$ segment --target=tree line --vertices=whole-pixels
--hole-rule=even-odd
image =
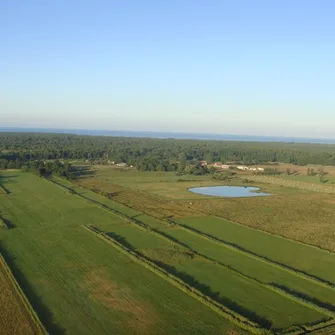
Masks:
[[[45,162],[41,160],[36,160],[34,161],[27,163],[29,164],[22,165],[21,169],[25,171],[29,171],[33,172],[39,176],[42,177],[48,177],[52,175],[55,175],[69,179],[72,179],[74,175],[72,171],[72,167],[70,163],[66,161],[67,162],[62,162],[58,160],[52,161],[47,161]]]
[[[279,162],[301,165],[311,164],[328,165],[335,165],[335,145],[270,142],[207,141],[201,140],[160,139],[144,138],[134,138],[61,134],[15,133],[0,133],[0,169],[13,168],[19,168],[34,161],[63,160],[81,160],[105,164],[109,161],[126,163],[144,171],[178,171],[183,174],[183,169],[194,174],[207,172],[206,167],[197,166],[199,161],[204,160],[208,163],[217,162],[249,165],[270,162],[274,163]],[[192,168],[187,169],[190,164]]]

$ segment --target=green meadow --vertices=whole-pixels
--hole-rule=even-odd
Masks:
[[[0,195],[0,216],[11,228],[0,230],[1,250],[18,283],[49,333],[103,334],[245,334],[249,332],[259,334],[285,334],[291,329],[296,335],[327,328],[335,316],[335,273],[333,267],[335,255],[330,252],[272,234],[253,229],[226,219],[208,215],[179,201],[185,196],[172,200],[158,191],[157,183],[162,185],[166,195],[171,189],[170,198],[184,184],[210,182],[200,178],[181,182],[170,174],[159,173],[113,172],[109,175],[107,170],[100,172],[99,176],[72,182],[59,178],[48,180],[29,173],[11,171],[1,173],[1,183],[9,193]],[[86,227],[92,227],[108,238],[111,243],[90,233]],[[166,182],[177,186],[165,187]],[[155,186],[149,191],[151,182]],[[200,197],[200,201],[211,201]],[[115,179],[116,173],[123,174]]]
[[[207,218],[191,218],[176,220],[180,223],[188,227],[192,228],[221,240],[235,245],[242,248],[247,251],[266,258],[302,272],[306,273],[321,279],[335,284],[335,269],[333,265],[335,261],[335,254],[327,251],[283,238],[243,226],[222,218],[208,216]]]
[[[201,303],[98,239],[81,227],[87,224],[96,224],[100,222],[121,222],[122,220],[80,197],[76,196],[49,182],[33,175],[14,171],[2,173],[2,181],[10,191],[10,195],[1,197],[1,215],[11,222],[14,228],[0,231],[1,248],[18,282],[46,328],[52,334],[66,333],[79,334],[105,334],[116,333],[120,334],[195,333],[214,334],[227,332],[229,330],[239,331],[235,326]]]

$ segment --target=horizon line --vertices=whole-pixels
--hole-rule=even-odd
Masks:
[[[93,129],[85,128],[64,128],[58,127],[54,128],[46,127],[0,127],[0,132],[4,132],[17,133],[21,132],[32,133],[52,133],[56,134],[63,133],[76,135],[99,136],[124,137],[152,138],[169,139],[167,138],[180,139],[209,140],[226,141],[232,140],[233,141],[246,141],[248,140],[258,142],[284,142],[288,143],[292,142],[301,141],[300,143],[327,144],[335,144],[335,138],[309,137],[297,136],[291,137],[278,135],[268,136],[270,135],[247,134],[211,133],[192,132],[170,131],[140,130],[113,130],[98,128]],[[180,135],[184,137],[160,137],[159,135]],[[129,133],[130,136],[125,136],[124,133]],[[153,137],[144,135],[151,135],[157,135]]]

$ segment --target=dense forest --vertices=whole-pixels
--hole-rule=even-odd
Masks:
[[[0,133],[0,169],[13,168],[18,168],[29,165],[33,161],[62,160],[80,160],[103,164],[112,161],[117,163],[122,162],[135,166],[140,170],[176,171],[181,168],[185,168],[193,162],[205,160],[209,163],[219,161],[223,163],[232,162],[241,163],[247,165],[258,164],[266,162],[282,162],[303,165],[310,164],[335,165],[335,145],[319,144],[268,142],[209,141],[201,140],[158,139],[146,138],[134,138],[99,136],[91,136],[64,134],[16,133]],[[196,165],[193,169],[195,175],[200,167]],[[60,165],[55,169],[61,171]]]

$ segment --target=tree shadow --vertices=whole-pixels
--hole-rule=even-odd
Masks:
[[[7,229],[11,229],[16,228],[16,225],[10,221],[11,220],[5,218],[1,216],[0,215],[0,219],[4,222],[7,227]]]
[[[42,302],[41,296],[37,294],[31,285],[26,279],[24,274],[14,262],[15,258],[12,257],[12,259],[0,243],[0,251],[5,260],[7,264],[11,270],[16,280],[38,316],[44,326],[47,330],[49,334],[62,335],[66,333],[64,328],[56,324],[53,320],[53,314],[49,308]]]
[[[18,177],[16,176],[0,176],[0,189],[1,187],[6,194],[11,194],[11,191],[4,185],[10,183],[13,181],[9,180],[9,179]]]
[[[187,284],[195,288],[205,295],[209,297],[239,314],[267,329],[271,329],[272,325],[271,321],[259,315],[253,311],[246,308],[242,306],[230,299],[226,297],[221,296],[220,292],[214,292],[209,286],[198,281],[192,276],[187,273],[178,270],[173,266],[165,263],[161,261],[154,260],[148,257],[140,252],[130,243],[122,236],[119,235],[112,232],[107,233],[107,235],[113,238],[127,249],[132,251],[138,254],[150,262],[152,262],[161,268],[179,278]]]
[[[137,250],[135,248],[135,247],[122,236],[117,234],[113,232],[109,232],[105,234],[114,239],[121,244],[127,248],[133,251]]]
[[[173,266],[164,263],[160,261],[155,261],[151,260],[157,265],[165,270],[170,273],[181,279],[186,283],[191,286],[197,289],[202,293],[239,314],[267,329],[272,329],[272,322],[266,318],[247,308],[226,297],[224,297],[218,292],[213,291],[208,285],[199,282],[192,276],[184,272],[178,270]]]
[[[96,174],[96,171],[91,169],[91,167],[87,166],[72,166],[72,170],[71,171],[75,179],[76,178],[82,178],[92,176]]]
[[[284,285],[279,284],[275,283],[270,283],[271,286],[278,288],[283,291],[297,298],[305,300],[313,304],[326,309],[330,311],[335,312],[335,306],[331,304],[317,299],[306,294],[292,289]]]

